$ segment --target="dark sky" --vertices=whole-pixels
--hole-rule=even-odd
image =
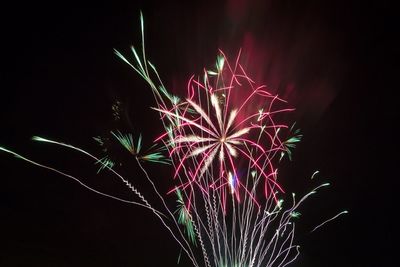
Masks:
[[[147,146],[161,129],[157,116],[149,107],[153,105],[151,92],[140,78],[113,54],[113,47],[129,55],[129,45],[140,43],[139,10],[145,13],[147,52],[169,88],[178,94],[190,76],[213,64],[218,47],[233,56],[242,47],[245,65],[257,80],[267,83],[297,108],[295,118],[305,137],[295,153],[293,162],[282,167],[283,184],[290,189],[306,192],[315,184],[307,178],[318,168],[321,172],[321,182],[329,181],[333,186],[305,204],[297,241],[302,245],[302,254],[292,266],[313,266],[368,267],[391,266],[395,265],[397,198],[398,178],[396,148],[398,140],[396,126],[399,120],[395,93],[399,84],[394,82],[396,55],[399,46],[393,9],[386,0],[371,4],[366,1],[230,1],[138,1],[83,4],[67,1],[2,4],[0,11],[1,47],[0,96],[0,145],[47,164],[77,175],[92,185],[123,197],[129,197],[129,193],[118,181],[96,174],[93,163],[78,155],[62,149],[30,141],[30,136],[39,135],[70,143],[101,154],[92,137],[117,129],[142,131]],[[178,247],[150,212],[93,194],[71,180],[0,153],[0,266],[8,267],[17,266],[175,266],[179,251]],[[310,235],[309,229],[345,208],[351,212]],[[161,188],[167,188],[169,168],[148,168],[159,180]],[[111,107],[117,100],[122,102],[121,122],[114,122]],[[139,172],[124,161],[124,172],[135,181],[143,178]]]

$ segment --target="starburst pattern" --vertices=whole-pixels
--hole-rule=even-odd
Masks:
[[[285,205],[281,197],[283,190],[277,180],[277,163],[285,157],[291,159],[293,150],[302,137],[298,130],[279,122],[287,120],[284,114],[291,111],[286,102],[264,85],[259,85],[247,75],[242,65],[240,51],[233,65],[221,50],[213,70],[205,70],[201,78],[193,76],[188,80],[186,97],[175,96],[166,89],[154,65],[146,59],[144,40],[144,21],[141,13],[142,48],[140,52],[131,46],[134,58],[132,63],[119,52],[114,52],[141,76],[152,90],[156,103],[155,109],[159,114],[165,130],[156,140],[165,144],[161,148],[156,144],[147,149],[143,149],[142,134],[135,138],[133,134],[118,131],[110,132],[112,138],[94,137],[106,156],[99,158],[78,147],[49,139],[35,136],[34,141],[55,145],[80,153],[100,165],[98,172],[107,172],[117,178],[131,190],[137,201],[128,200],[102,192],[89,186],[80,179],[58,169],[39,163],[3,147],[0,150],[32,164],[72,179],[91,191],[108,198],[140,206],[151,211],[162,224],[195,267],[249,266],[254,267],[284,267],[293,262],[299,255],[299,247],[295,243],[295,222],[301,215],[298,208],[305,200],[329,183],[318,186],[298,200],[292,192],[292,205]],[[122,176],[117,170],[122,166],[110,158],[108,146],[114,143],[122,145],[124,152],[128,151],[144,175],[153,195],[150,201],[138,189],[135,184]],[[142,163],[146,162],[170,164],[174,167],[175,184],[169,193],[175,192],[177,209],[174,213]],[[347,212],[343,211],[315,227],[314,231]],[[151,203],[158,200],[161,205],[161,210],[154,208]],[[113,106],[113,111],[119,113],[119,108]],[[311,177],[311,180],[320,172],[316,171]]]
[[[218,190],[225,204],[227,192],[233,193],[239,203],[244,192],[258,205],[255,186],[262,180],[264,184],[264,193],[267,198],[272,195],[276,200],[276,190],[283,192],[282,188],[277,182],[277,171],[274,167],[273,160],[276,155],[287,151],[279,135],[280,130],[288,128],[286,124],[276,124],[275,117],[282,113],[294,110],[283,106],[287,102],[277,96],[270,93],[264,85],[258,86],[246,73],[240,62],[240,52],[233,66],[229,63],[224,53],[220,51],[216,65],[216,70],[205,70],[202,82],[192,76],[188,83],[186,100],[169,106],[161,104],[156,109],[161,115],[167,125],[167,130],[159,139],[164,141],[169,149],[170,156],[175,159],[175,178],[182,173],[189,178],[176,188],[184,190],[193,190],[193,184],[207,194],[210,190]],[[254,181],[246,181],[240,174],[242,166],[246,166],[256,173]]]

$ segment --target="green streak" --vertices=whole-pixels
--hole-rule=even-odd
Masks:
[[[119,143],[133,155],[136,155],[138,152],[135,148],[133,139],[132,134],[123,134],[119,131],[116,132],[118,133],[114,133],[112,130],[111,133],[119,142]]]
[[[196,235],[193,224],[191,216],[185,205],[181,191],[178,188],[176,191],[178,206],[177,204],[178,219],[178,223],[185,226],[185,233],[187,234],[189,241],[196,245]]]

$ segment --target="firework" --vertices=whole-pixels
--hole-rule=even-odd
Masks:
[[[115,54],[128,64],[146,81],[153,93],[156,105],[153,109],[158,112],[165,130],[156,139],[152,147],[144,150],[141,134],[136,139],[132,133],[110,132],[111,139],[128,151],[140,168],[153,191],[153,196],[146,196],[117,171],[118,166],[109,154],[97,157],[82,149],[65,143],[38,137],[32,140],[60,146],[82,153],[99,165],[98,171],[108,171],[126,185],[139,200],[133,201],[119,198],[88,186],[76,177],[24,157],[10,150],[0,147],[1,151],[8,153],[37,166],[51,170],[76,181],[90,190],[101,195],[149,209],[163,225],[195,266],[219,267],[230,266],[250,267],[257,266],[286,266],[295,260],[299,254],[299,246],[295,244],[295,221],[300,215],[298,208],[302,202],[328,183],[322,184],[298,200],[293,193],[290,205],[283,205],[284,188],[279,184],[277,164],[286,155],[290,160],[292,152],[302,136],[295,127],[284,123],[286,114],[294,110],[285,100],[270,92],[266,85],[259,85],[249,77],[241,63],[241,51],[231,62],[223,52],[219,50],[215,66],[198,76],[193,75],[188,81],[185,96],[172,95],[165,87],[155,67],[146,57],[144,41],[144,22],[141,14],[142,47],[140,51],[131,46],[133,57],[132,62],[115,49]],[[170,164],[174,168],[171,189],[167,192],[160,192],[150,175],[143,166],[143,162]],[[168,207],[165,197],[176,197],[177,207]],[[330,221],[348,212],[344,211],[315,227],[313,231]],[[157,200],[162,202],[162,210],[155,209],[151,203]],[[95,137],[96,142],[104,148],[105,144],[103,137]]]
[[[203,83],[191,77],[188,86],[188,95],[185,101],[175,103],[170,107],[161,106],[154,109],[160,112],[166,124],[168,124],[165,144],[169,149],[169,153],[176,163],[175,178],[183,168],[184,175],[190,180],[176,188],[191,188],[194,183],[204,192],[211,190],[218,190],[225,208],[227,191],[234,195],[239,203],[242,190],[259,207],[254,190],[262,179],[266,199],[271,195],[277,200],[274,188],[284,192],[276,181],[277,173],[273,163],[275,156],[286,152],[287,148],[279,135],[281,129],[289,128],[283,124],[276,124],[274,117],[278,114],[294,110],[289,108],[279,109],[274,109],[274,102],[285,102],[276,95],[272,95],[267,91],[265,86],[255,86],[253,81],[248,77],[239,63],[239,55],[234,66],[230,66],[224,54],[220,51],[221,55],[217,59],[217,72],[205,70]],[[241,176],[239,172],[240,166],[244,166],[254,173],[258,173],[250,183],[245,175]],[[243,99],[235,102],[238,96]]]
[[[194,241],[193,235],[199,241],[203,256],[200,265],[211,266],[285,266],[297,258],[298,246],[294,244],[295,220],[301,214],[296,210],[302,202],[321,188],[330,184],[322,184],[297,201],[293,193],[292,206],[283,209],[283,200],[278,198],[285,190],[278,184],[277,163],[285,156],[291,159],[292,151],[302,137],[298,129],[281,122],[284,114],[294,110],[280,96],[271,94],[265,85],[257,85],[249,76],[240,62],[240,51],[232,64],[223,51],[219,51],[214,69],[205,69],[201,75],[189,77],[185,97],[172,95],[165,87],[154,65],[146,59],[144,43],[142,39],[142,55],[133,46],[134,64],[116,50],[117,56],[127,63],[148,83],[154,94],[157,105],[153,109],[159,112],[165,131],[155,141],[163,141],[174,169],[174,177],[176,184],[168,193],[176,192],[178,198],[180,223],[185,224],[188,240]],[[141,17],[142,35],[143,40],[143,17]]]

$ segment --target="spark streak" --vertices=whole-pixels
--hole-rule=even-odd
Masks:
[[[124,134],[120,131],[110,132],[116,142],[129,152],[151,186],[151,191],[162,205],[162,212],[154,208],[137,188],[115,170],[116,164],[107,156],[99,158],[80,148],[64,143],[40,137],[33,137],[32,140],[65,147],[84,154],[100,165],[99,171],[108,171],[122,181],[140,201],[138,202],[126,200],[99,191],[88,186],[79,179],[57,169],[38,163],[0,146],[0,150],[32,164],[52,171],[74,180],[89,190],[106,197],[147,208],[158,218],[195,267],[205,266],[210,267],[240,266],[251,267],[283,267],[293,262],[299,255],[299,246],[295,245],[295,222],[302,214],[296,209],[319,189],[330,184],[326,183],[318,186],[297,201],[293,192],[291,207],[283,203],[284,188],[279,184],[277,164],[286,156],[291,159],[292,151],[303,135],[284,123],[281,115],[294,111],[285,100],[269,92],[267,86],[257,84],[247,73],[241,63],[241,50],[232,64],[222,50],[219,51],[214,69],[204,70],[202,76],[191,75],[187,83],[186,96],[175,96],[166,89],[154,65],[146,58],[144,42],[144,23],[142,13],[140,19],[142,46],[140,50],[131,47],[134,59],[134,64],[115,49],[115,54],[137,72],[148,84],[157,103],[153,110],[158,112],[165,131],[156,137],[155,142],[162,142],[164,150],[143,149],[142,134],[135,141],[133,133]],[[170,164],[174,167],[173,185],[166,196],[177,196],[177,212],[173,213],[142,162]],[[315,227],[312,232],[347,212],[343,211]],[[197,243],[202,251],[199,255],[195,253]],[[102,138],[95,138],[100,145],[104,145]],[[311,180],[320,172],[316,171],[311,177]],[[167,160],[161,151],[168,155]]]

